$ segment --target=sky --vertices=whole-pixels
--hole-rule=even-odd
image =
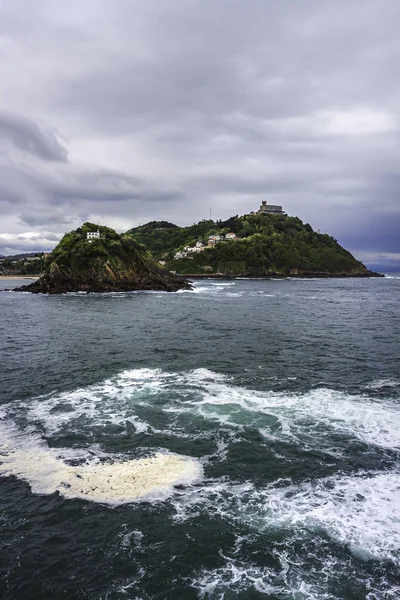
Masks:
[[[63,234],[87,220],[124,230],[151,220],[168,220],[184,226],[210,216],[223,219],[257,210],[262,200],[282,206],[286,212],[333,236],[367,265],[400,266],[400,76],[399,0],[113,0],[68,0],[0,0],[0,254],[52,249]]]

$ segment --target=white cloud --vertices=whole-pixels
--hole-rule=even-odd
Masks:
[[[63,235],[49,232],[40,233],[34,232],[25,232],[21,234],[14,234],[6,233],[0,234],[0,254],[9,255],[26,252],[44,251],[48,251],[54,248]]]
[[[319,111],[316,115],[317,122],[320,127],[320,131],[327,134],[348,136],[355,135],[370,135],[394,131],[398,128],[397,120],[390,114],[386,112],[377,111],[367,107],[362,108],[355,108],[351,110],[334,112],[335,111]]]
[[[310,136],[322,137],[337,136],[347,137],[350,136],[368,136],[391,132],[398,130],[398,121],[395,116],[387,112],[379,111],[367,107],[357,108],[349,108],[346,110],[339,111],[325,110],[318,110],[309,115],[264,121],[263,125],[266,132],[270,129],[285,136],[290,137],[302,136],[304,138],[310,138]]]

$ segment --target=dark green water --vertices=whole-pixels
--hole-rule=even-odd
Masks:
[[[0,520],[0,599],[149,599],[390,600],[400,598],[400,276],[382,280],[352,280],[200,282],[193,292],[47,296],[0,293],[0,464]],[[58,456],[71,465],[127,460],[159,451],[194,457],[204,471],[203,477],[190,485],[181,485],[135,503],[116,506],[32,491],[53,476],[50,456]],[[7,461],[11,455],[19,467],[12,472]]]

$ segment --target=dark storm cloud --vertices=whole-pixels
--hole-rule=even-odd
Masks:
[[[46,131],[38,126],[35,122],[23,116],[0,111],[0,139],[2,144],[9,142],[25,152],[32,154],[44,160],[50,161],[63,162],[67,162],[67,153],[64,146],[57,137],[54,132]]]
[[[190,120],[203,119],[202,125],[214,130],[220,120],[223,127],[229,127],[229,117],[237,113],[248,117],[272,119],[285,116],[295,117],[322,107],[338,108],[347,106],[349,102],[382,102],[381,88],[373,86],[385,80],[387,91],[398,91],[397,85],[384,75],[396,67],[398,49],[387,41],[397,35],[396,17],[400,17],[400,9],[394,0],[384,1],[382,6],[363,0],[346,3],[309,1],[300,4],[295,2],[278,3],[264,0],[247,3],[229,0],[193,2],[175,0],[162,3],[141,3],[138,17],[138,3],[122,2],[123,9],[116,18],[122,32],[121,45],[127,51],[105,62],[71,77],[55,77],[57,100],[86,113],[87,117],[117,132],[129,123],[152,128],[156,123],[180,122],[186,115]],[[237,124],[232,122],[234,132]]]
[[[339,241],[345,245],[360,248],[378,253],[384,252],[393,253],[400,253],[399,241],[400,229],[400,214],[394,212],[384,213],[380,215],[364,213],[360,212],[357,227],[344,227]]]
[[[88,220],[88,214],[81,212],[82,213],[77,212],[74,216],[67,214],[62,210],[35,208],[29,208],[29,207],[19,215],[19,220],[22,225],[34,229],[40,227],[58,227],[63,226],[66,228],[72,228],[77,222],[80,223]],[[58,239],[58,236],[51,236],[53,237],[48,236],[48,239]]]
[[[177,203],[183,202],[184,198],[180,190],[169,186],[160,189],[156,186],[136,177],[117,172],[101,170],[81,170],[69,166],[56,174],[40,171],[34,171],[21,165],[11,175],[12,187],[9,180],[10,173],[4,168],[4,179],[0,181],[0,210],[3,215],[15,213],[15,204],[20,204],[19,223],[33,227],[62,226],[89,218],[90,212],[103,209],[103,205],[108,205],[106,210],[118,213],[118,208],[127,204],[134,215],[136,205],[145,204],[161,205],[172,200]],[[13,188],[14,197],[9,194],[9,187]]]
[[[167,201],[173,198],[178,199],[182,196],[178,189],[156,189],[140,178],[116,172],[101,170],[93,172],[68,173],[68,177],[42,182],[42,190],[52,204],[62,204],[66,201],[111,202],[145,201],[150,203],[161,201]]]
[[[399,164],[400,85],[397,76],[400,48],[398,33],[400,6],[397,0],[304,1],[234,0],[119,0],[118,4],[102,0],[73,0],[65,6],[50,1],[4,0],[0,22],[0,73],[10,101],[0,98],[0,115],[20,114],[13,119],[0,120],[0,130],[13,148],[8,157],[0,154],[0,213],[6,217],[2,230],[19,233],[24,226],[60,233],[81,218],[98,218],[124,230],[139,220],[165,219],[187,224],[203,217],[209,206],[221,218],[255,209],[263,198],[283,205],[287,211],[334,235],[354,252],[400,252],[395,230],[399,221]],[[54,130],[68,138],[69,163],[64,148]]]

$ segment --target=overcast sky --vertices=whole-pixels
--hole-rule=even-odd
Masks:
[[[0,0],[0,254],[53,248],[61,234],[88,220],[112,226],[121,231],[150,220],[167,220],[186,225],[211,215],[219,219],[256,210],[262,200],[283,205],[285,211],[332,235],[368,264],[400,264],[400,65],[400,0],[139,0]]]

